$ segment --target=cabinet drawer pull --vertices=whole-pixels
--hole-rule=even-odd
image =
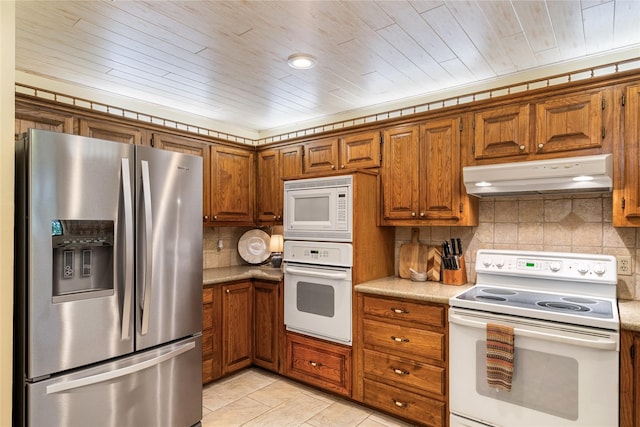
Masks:
[[[404,402],[399,401],[395,399],[392,399],[393,402],[395,406],[402,408],[408,408],[409,404]]]
[[[408,314],[409,312],[408,310],[399,308],[391,307],[391,311],[395,313],[396,314]]]
[[[524,151],[526,147],[525,146],[525,145],[520,145],[519,148],[519,150],[523,151],[523,149]]]
[[[322,367],[323,365],[322,363],[311,361],[309,361],[309,364],[314,367]]]
[[[391,336],[391,339],[397,342],[409,342],[409,340],[408,338],[404,338],[400,337]]]
[[[391,369],[394,373],[402,376],[407,375],[411,374],[410,373],[409,371],[405,371],[397,368],[391,367]]]

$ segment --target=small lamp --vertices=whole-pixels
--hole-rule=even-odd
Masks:
[[[269,248],[270,252],[272,253],[271,262],[272,267],[277,268],[281,266],[282,261],[283,241],[283,235],[277,234],[273,234],[270,239],[270,243]]]

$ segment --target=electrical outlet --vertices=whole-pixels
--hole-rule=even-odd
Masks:
[[[628,276],[632,275],[631,256],[617,256],[617,274],[619,275],[623,275]]]

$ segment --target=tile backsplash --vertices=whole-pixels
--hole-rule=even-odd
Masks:
[[[640,264],[640,228],[617,228],[612,226],[612,199],[609,193],[597,194],[508,197],[481,199],[479,205],[479,225],[475,227],[420,227],[420,242],[432,245],[438,245],[452,237],[460,237],[463,243],[469,280],[475,283],[475,254],[478,249],[486,248],[592,253],[631,257],[632,276],[618,276],[618,298],[640,300],[640,280],[637,268]],[[203,232],[204,268],[226,267],[246,264],[239,254],[237,248],[240,237],[253,227],[205,227]],[[411,240],[411,227],[396,227],[395,249],[396,269],[397,275],[399,249],[401,245]],[[271,235],[271,229],[265,226],[264,231]],[[218,249],[218,241],[222,242],[222,248]]]
[[[481,199],[479,205],[479,225],[475,227],[420,227],[420,242],[432,245],[438,245],[452,237],[461,237],[470,281],[475,281],[475,255],[477,250],[486,248],[591,253],[619,256],[626,255],[631,257],[633,274],[629,276],[618,276],[618,297],[625,299],[640,299],[640,286],[636,266],[640,265],[640,229],[632,228],[617,228],[612,226],[612,203],[611,194],[600,194],[535,196]],[[411,227],[396,227],[396,272],[400,246],[411,240]]]

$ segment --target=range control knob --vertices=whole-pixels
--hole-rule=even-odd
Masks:
[[[593,271],[598,275],[603,275],[606,271],[606,267],[604,264],[598,263],[596,264],[595,265]]]
[[[581,263],[577,265],[577,271],[581,274],[586,274],[589,270],[589,269],[588,265]]]
[[[484,266],[486,268],[490,267],[492,263],[492,259],[489,257],[487,257],[482,260],[483,267]]]
[[[561,269],[561,265],[563,265],[559,262],[555,261],[549,264],[549,269],[553,272],[557,272]]]
[[[504,267],[505,263],[505,261],[502,257],[495,262],[495,265],[499,268],[500,268]]]

